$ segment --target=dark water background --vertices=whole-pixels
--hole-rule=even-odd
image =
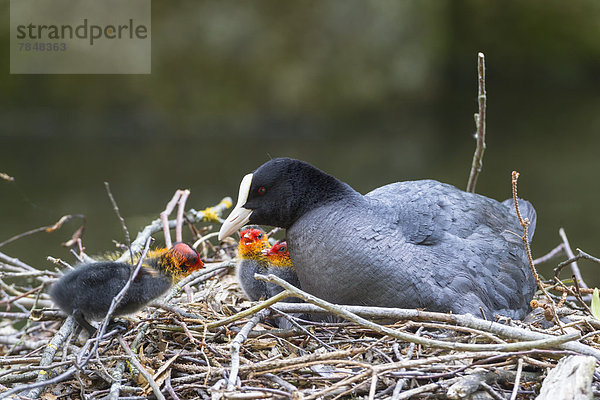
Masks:
[[[487,55],[488,145],[476,192],[501,200],[511,196],[510,171],[520,171],[519,194],[534,203],[539,215],[533,250],[538,257],[560,243],[558,228],[565,227],[572,245],[599,257],[600,201],[600,2],[584,0],[569,2],[410,1],[206,2],[152,2],[152,75],[9,75],[7,20],[0,36],[0,54],[4,54],[0,76],[0,171],[15,177],[15,183],[0,181],[0,242],[25,230],[54,223],[63,214],[85,213],[88,222],[83,242],[91,255],[114,249],[111,241],[124,239],[103,187],[108,180],[132,234],[156,217],[177,188],[191,188],[190,206],[198,209],[215,204],[227,194],[235,198],[240,178],[271,157],[288,156],[305,159],[364,192],[397,180],[431,178],[465,188],[475,144],[473,114],[476,110],[476,53],[481,50]],[[60,245],[76,227],[75,222],[57,233],[36,235],[1,248],[3,252],[38,266],[47,266],[46,255],[73,260]],[[597,265],[582,263],[584,277],[592,284],[600,283]],[[7,0],[0,7],[8,15]]]

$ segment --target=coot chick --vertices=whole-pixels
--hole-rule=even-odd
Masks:
[[[303,290],[329,301],[344,304],[426,309],[432,311],[479,315],[482,311],[489,319],[498,314],[521,319],[530,308],[529,304],[536,286],[529,270],[526,254],[518,233],[522,230],[510,201],[502,203],[478,194],[467,193],[450,185],[431,180],[400,182],[380,187],[365,195],[358,193],[347,184],[305,162],[282,158],[270,160],[242,180],[237,205],[221,228],[219,238],[227,237],[247,223],[285,227],[289,253]],[[535,228],[536,216],[533,205],[521,199],[520,206],[523,216],[529,218],[531,236]]]
[[[267,260],[267,267],[266,274],[273,274],[278,277],[299,288],[301,287],[287,248],[287,243],[284,241],[279,241],[269,249],[265,251],[265,253]],[[266,288],[268,297],[271,297],[283,291],[283,288],[279,285],[266,282]],[[297,298],[291,297],[283,300],[289,302],[295,302],[300,300]]]
[[[250,227],[240,232],[240,240],[238,244],[237,257],[238,257],[237,276],[238,281],[247,298],[252,301],[256,301],[267,296],[266,282],[253,279],[256,273],[263,274],[267,272],[267,259],[264,253],[269,247],[268,236],[260,227]]]
[[[53,300],[65,313],[73,315],[79,324],[91,334],[95,333],[95,329],[88,321],[102,319],[108,311],[113,299],[125,285],[136,265],[108,260],[83,264],[66,274],[50,288],[50,295]],[[142,266],[119,305],[115,309],[114,316],[132,313],[140,309],[149,302],[163,294],[170,288],[173,283],[199,269],[204,265],[196,251],[185,243],[175,243],[170,249],[166,248],[149,252]]]

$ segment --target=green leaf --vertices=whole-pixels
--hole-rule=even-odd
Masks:
[[[593,316],[597,319],[600,319],[600,292],[598,288],[594,288],[593,295],[592,294],[591,308]]]

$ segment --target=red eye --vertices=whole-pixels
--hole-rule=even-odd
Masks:
[[[257,192],[259,195],[263,195],[266,191],[267,190],[263,187],[259,187],[257,190]]]

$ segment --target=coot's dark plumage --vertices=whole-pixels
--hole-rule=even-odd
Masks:
[[[54,302],[67,314],[74,314],[78,323],[91,333],[95,330],[87,321],[102,319],[107,313],[113,299],[125,285],[135,267],[134,265],[107,260],[83,264],[66,274],[51,287],[50,294]],[[185,243],[177,243],[170,249],[162,249],[150,252],[143,265],[134,279],[124,297],[115,310],[114,316],[132,313],[140,309],[149,302],[163,294],[169,289],[173,282],[204,266],[197,252]]]
[[[488,318],[499,314],[521,319],[529,309],[529,303],[535,291],[535,282],[530,273],[524,248],[518,234],[522,231],[510,201],[501,203],[477,194],[467,193],[449,185],[430,180],[395,183],[381,187],[363,196],[344,183],[305,162],[291,159],[273,159],[243,178],[237,205],[221,228],[220,239],[230,235],[247,222],[285,228],[290,255],[303,290],[336,303],[425,309],[433,311],[480,314],[480,308]],[[530,203],[520,200],[521,212],[531,221],[530,234],[535,230],[536,213]]]

